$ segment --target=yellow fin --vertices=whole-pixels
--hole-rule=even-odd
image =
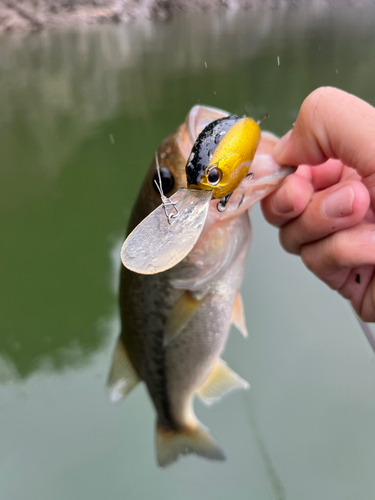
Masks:
[[[112,402],[117,402],[126,396],[138,383],[140,379],[133,366],[128,355],[126,348],[121,338],[120,338],[117,343],[112,360],[112,364],[107,384],[109,395]]]
[[[180,455],[185,455],[190,453],[194,453],[205,458],[213,460],[225,460],[225,455],[216,442],[214,438],[206,428],[198,422],[196,427],[191,430],[171,430],[165,429],[158,424],[156,430],[156,450],[157,462],[160,467],[165,467],[176,461]]]
[[[239,291],[237,291],[232,311],[231,321],[243,336],[244,338],[248,338],[248,331],[246,327],[246,323],[245,319],[243,303],[241,295]]]
[[[175,304],[169,315],[164,332],[164,345],[167,345],[180,333],[187,323],[195,313],[204,299],[196,299],[192,293],[188,291],[184,291]]]
[[[217,401],[224,395],[234,389],[240,388],[247,389],[250,387],[249,383],[243,379],[236,373],[228,367],[226,363],[221,359],[219,359],[207,379],[198,390],[197,393],[204,402],[209,405]]]

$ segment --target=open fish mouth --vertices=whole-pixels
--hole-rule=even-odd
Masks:
[[[247,175],[233,192],[220,199],[213,200],[213,191],[209,189],[179,189],[170,199],[163,195],[161,184],[158,188],[160,192],[162,204],[153,211],[128,235],[121,249],[121,259],[124,266],[134,272],[141,274],[154,274],[166,271],[181,262],[190,252],[197,242],[203,230],[208,214],[211,203],[216,205],[217,210],[210,211],[216,213],[213,217],[223,217],[228,218],[239,215],[272,192],[286,176],[294,172],[296,168],[278,165],[272,158],[272,150],[279,138],[271,134],[263,131],[257,152],[249,166]],[[157,167],[159,167],[156,154]]]
[[[272,193],[285,177],[295,172],[296,167],[278,165],[269,154],[260,154],[255,157],[247,175],[242,181],[236,190],[232,194],[225,207],[227,217],[233,212],[239,215],[239,210],[243,212],[247,210],[253,205],[267,196]],[[220,205],[216,208],[221,212]]]
[[[132,271],[141,274],[154,274],[166,271],[181,262],[192,250],[199,238],[203,230],[211,203],[216,203],[218,217],[222,215],[222,211],[226,212],[225,217],[237,216],[268,195],[279,185],[283,178],[295,171],[295,167],[287,167],[276,164],[270,155],[257,155],[249,170],[249,174],[232,194],[221,200],[212,200],[213,192],[209,190],[180,189],[170,198],[164,198],[163,203],[152,212],[128,235],[121,249],[121,258],[123,265]]]

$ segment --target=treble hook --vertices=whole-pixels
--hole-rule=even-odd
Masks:
[[[221,199],[217,204],[217,210],[222,213],[223,212],[225,211],[226,207],[227,204],[229,200],[233,193],[233,192],[227,195],[222,198]]]
[[[260,125],[262,122],[270,117],[270,115],[271,114],[267,113],[264,115],[258,120],[257,119],[257,123],[256,121],[257,125]]]
[[[172,201],[172,200],[164,195],[162,187],[162,183],[161,178],[160,169],[157,152],[156,150],[155,155],[156,167],[159,181],[159,185],[155,179],[154,181],[156,186],[160,194],[162,203],[164,210],[166,216],[169,224],[171,224],[171,219],[175,219],[179,217],[179,211],[177,207],[177,202]],[[167,207],[172,206],[176,213],[168,213]]]

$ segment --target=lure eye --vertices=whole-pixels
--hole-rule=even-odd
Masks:
[[[221,178],[221,170],[217,168],[212,168],[214,169],[211,169],[207,177],[207,180],[209,184],[213,186],[217,185]]]
[[[166,168],[161,166],[160,170],[160,174],[163,194],[166,195],[172,191],[174,187],[175,183],[174,178],[170,171]],[[152,184],[156,192],[158,192],[157,185],[156,187],[155,181],[159,186],[159,180],[158,173],[156,172],[153,178],[153,180]]]

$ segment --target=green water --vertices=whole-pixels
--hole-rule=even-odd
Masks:
[[[0,499],[5,500],[123,500],[164,499],[345,500],[373,498],[375,451],[375,362],[347,304],[307,272],[297,258],[285,254],[278,245],[277,231],[264,223],[258,208],[253,211],[254,239],[245,275],[243,292],[250,338],[245,341],[233,330],[224,356],[230,365],[252,384],[250,392],[232,394],[211,409],[195,404],[198,417],[212,429],[229,457],[223,465],[192,457],[183,459],[165,471],[158,470],[154,462],[154,414],[143,386],[118,405],[110,405],[104,388],[118,327],[117,297],[118,253],[132,204],[158,143],[182,121],[190,107],[199,102],[258,117],[269,111],[268,128],[279,135],[291,127],[303,98],[317,86],[334,84],[375,104],[375,39],[373,34],[374,12],[327,10],[322,2],[321,9],[257,12],[232,11],[177,18],[171,22],[99,27],[84,30],[7,36],[0,39],[0,220],[1,235],[0,398]]]

